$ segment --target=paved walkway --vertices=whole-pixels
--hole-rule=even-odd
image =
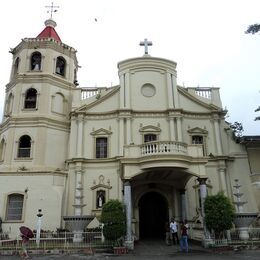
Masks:
[[[140,241],[135,247],[134,251],[127,253],[129,254],[117,256],[119,255],[104,253],[95,253],[95,255],[72,254],[70,255],[31,255],[30,259],[39,260],[59,259],[62,260],[75,260],[79,259],[92,260],[106,260],[110,259],[119,260],[133,260],[137,259],[144,260],[156,260],[164,260],[168,259],[181,260],[191,259],[192,260],[228,260],[232,259],[237,260],[242,260],[246,259],[251,260],[260,260],[260,250],[227,251],[221,252],[213,252],[212,250],[206,249],[198,245],[190,244],[190,249],[188,253],[180,252],[179,246],[168,246],[162,241],[146,240],[148,241]],[[20,256],[1,256],[0,260],[14,260],[20,259]]]

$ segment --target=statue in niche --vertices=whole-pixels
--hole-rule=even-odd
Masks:
[[[102,208],[102,207],[105,202],[105,191],[101,190],[100,190],[98,191],[97,192],[96,207],[97,208]]]

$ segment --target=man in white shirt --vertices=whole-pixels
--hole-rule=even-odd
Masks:
[[[170,230],[172,237],[173,242],[175,245],[179,243],[178,234],[178,229],[176,221],[175,222],[174,218],[172,218],[170,224]]]

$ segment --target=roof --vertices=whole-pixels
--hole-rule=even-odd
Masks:
[[[45,25],[46,27],[44,29],[36,38],[51,38],[59,42],[61,42],[61,40],[59,36],[54,27],[56,26],[56,22],[54,20],[50,19],[49,18],[46,22],[45,20]]]
[[[249,146],[259,145],[260,143],[260,136],[258,135],[254,135],[256,136],[243,136],[241,142],[242,143],[248,146],[251,145]]]

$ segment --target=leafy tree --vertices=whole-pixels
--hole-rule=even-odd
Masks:
[[[251,24],[253,25],[249,25],[247,30],[244,32],[247,34],[254,34],[260,31],[260,24]]]
[[[244,131],[242,123],[240,123],[236,121],[237,122],[235,122],[232,124],[230,124],[230,128],[232,129],[233,133],[233,137],[236,142],[239,142],[241,138],[243,135],[243,131]]]
[[[209,230],[214,230],[216,237],[220,237],[220,236],[223,232],[224,231],[229,229],[232,227],[234,218],[235,216],[235,209],[231,201],[228,197],[225,196],[223,192],[219,192],[217,195],[209,196],[206,197],[204,206],[205,214],[205,221],[206,225]]]
[[[126,233],[126,217],[124,209],[124,205],[118,200],[109,200],[108,202],[103,205],[102,210],[101,217],[101,221],[104,225],[103,229],[103,233],[106,239],[113,240],[115,240],[125,235]]]
[[[258,116],[255,118],[255,122],[256,121],[260,120],[260,116]],[[260,105],[255,111],[255,112],[259,112],[260,110]]]

